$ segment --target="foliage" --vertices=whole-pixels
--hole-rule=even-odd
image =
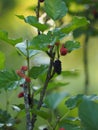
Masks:
[[[62,43],[62,40],[74,32],[80,28],[86,29],[87,26],[91,26],[89,20],[85,17],[73,16],[72,20],[66,25],[57,27],[55,23],[65,17],[69,10],[70,15],[72,13],[69,9],[70,3],[69,1],[61,0],[47,0],[39,1],[36,10],[36,16],[30,16],[32,15],[26,17],[22,15],[16,15],[18,18],[31,26],[36,27],[38,34],[31,39],[27,39],[24,41],[20,38],[14,40],[8,37],[8,32],[0,30],[0,40],[4,41],[11,45],[25,58],[26,62],[26,66],[19,67],[21,68],[15,72],[14,70],[7,70],[5,69],[0,71],[0,90],[6,90],[4,91],[12,90],[21,86],[22,92],[19,93],[19,98],[24,98],[24,104],[14,104],[12,108],[19,113],[13,119],[8,112],[0,109],[0,123],[4,123],[0,127],[2,128],[9,122],[13,127],[17,119],[26,115],[26,124],[27,130],[32,130],[41,127],[35,122],[40,122],[40,120],[43,120],[46,127],[45,129],[42,123],[43,129],[56,130],[60,129],[77,130],[93,130],[91,129],[97,130],[98,114],[97,115],[98,103],[97,104],[98,97],[95,95],[88,96],[81,94],[83,95],[77,95],[71,98],[68,93],[60,91],[60,87],[65,87],[70,82],[62,82],[62,80],[57,81],[58,75],[62,75],[63,78],[66,78],[68,76],[76,76],[78,71],[62,71],[62,64],[60,60],[61,56],[66,56],[74,50],[80,48],[80,43],[74,39],[72,40],[68,40]],[[30,64],[31,57],[34,57],[40,53],[46,53],[47,57],[50,61],[46,64],[39,64],[32,66]],[[40,17],[40,10],[41,2],[45,3],[41,6],[46,14],[46,19],[41,23],[39,19]],[[66,111],[62,116],[58,110],[60,104],[63,100],[67,100],[66,101],[64,108]],[[0,64],[1,69],[4,65],[4,56],[1,52],[0,55],[1,59]],[[65,47],[68,51],[63,55],[60,53],[60,49],[63,44],[63,50]],[[47,19],[54,21],[55,26],[53,25],[51,30],[51,26],[47,24]],[[77,111],[76,116],[70,116],[71,111]],[[40,60],[40,55],[37,59]],[[76,2],[73,0],[71,0],[71,2]],[[43,59],[44,61],[44,56]],[[8,106],[8,101],[7,104]]]

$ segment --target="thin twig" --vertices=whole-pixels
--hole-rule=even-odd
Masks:
[[[27,83],[26,80],[23,86],[24,96],[24,100],[26,115],[26,124],[27,130],[32,130],[32,126],[30,114],[30,100],[29,102],[30,96],[30,83]],[[28,44],[28,40],[26,40],[26,46],[27,56],[26,61],[27,59],[28,73],[28,77],[29,75],[29,66],[30,68],[29,63],[30,63],[29,58],[29,53]],[[23,71],[23,73],[24,73],[24,72]]]
[[[85,87],[84,85],[85,88],[84,93],[87,94],[88,94],[89,80],[88,67],[88,41],[89,37],[90,36],[86,35],[83,49],[84,53],[83,51],[84,57],[83,59],[84,63],[84,67],[85,81]]]
[[[50,49],[50,54],[53,55],[53,58],[50,58],[50,62],[49,67],[46,78],[43,88],[40,94],[40,97],[37,108],[39,111],[43,103],[43,100],[45,96],[46,90],[48,86],[48,84],[50,80],[53,76],[53,74],[51,77],[52,72],[52,68],[54,60],[55,55],[54,55],[52,51],[53,51],[53,48]],[[37,115],[35,114],[33,114],[32,117],[32,122],[33,126],[32,126],[34,129],[34,123],[35,125]]]
[[[39,17],[40,7],[40,1],[38,0],[38,2],[36,10],[36,16],[38,21],[39,21]],[[38,28],[38,35],[40,35],[40,30]]]
[[[30,67],[30,63],[29,50],[29,44],[27,39],[26,42],[26,46],[27,56],[26,61],[27,59],[28,72],[28,78],[30,74],[29,73]],[[29,94],[28,92],[29,98],[29,100],[31,95],[30,88],[30,83],[28,83],[28,88]]]

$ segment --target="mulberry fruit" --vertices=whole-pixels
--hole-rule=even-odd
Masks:
[[[63,44],[62,47],[60,49],[60,54],[63,56],[67,54],[68,52],[67,48],[63,47],[65,46]]]
[[[24,97],[24,92],[21,92],[18,94],[18,98],[20,98]]]
[[[54,69],[54,70],[57,74],[61,74],[61,61],[59,60],[55,60],[54,65],[53,63]]]
[[[28,67],[26,66],[22,66],[21,69],[23,71],[27,71],[28,69]]]

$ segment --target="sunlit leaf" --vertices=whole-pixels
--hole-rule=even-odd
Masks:
[[[76,17],[73,17],[72,21],[67,25],[64,27],[62,27],[61,31],[64,33],[68,34],[69,33],[74,30],[78,28],[86,25],[90,23],[89,22],[85,17],[80,17],[74,16]]]
[[[12,90],[10,89],[16,89],[14,88],[18,87],[18,79],[19,81],[18,77],[14,71],[11,71],[4,70],[0,71],[0,89],[5,89],[10,90],[8,89]]]
[[[49,28],[49,25],[39,23],[37,19],[37,17],[33,16],[29,16],[25,17],[22,15],[15,15],[22,20],[23,20],[27,23],[37,28],[41,31],[43,32],[44,31]]]
[[[45,10],[48,16],[54,20],[57,20],[61,18],[66,15],[67,11],[68,10],[64,1],[62,0],[45,0]]]
[[[19,43],[15,45],[15,46],[20,53],[26,57],[28,56],[31,57],[39,53],[41,51],[37,50],[28,49],[28,51],[27,50],[27,41],[25,41],[20,43]],[[28,44],[28,48],[29,48],[30,44],[29,42]]]
[[[2,40],[12,45],[14,45],[20,42],[22,42],[22,38],[14,39],[12,39],[8,38],[8,33],[6,31],[0,30],[0,40]]]
[[[78,70],[68,70],[66,71],[62,71],[62,76],[67,77],[76,76],[80,75],[79,74]]]

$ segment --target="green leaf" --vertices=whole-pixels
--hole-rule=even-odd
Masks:
[[[51,33],[52,38],[53,37],[56,37],[57,42],[58,41],[65,37],[66,36],[68,35],[66,34],[62,32],[61,32],[60,28],[55,28]],[[48,33],[49,33],[49,32],[48,31]]]
[[[59,93],[52,93],[46,97],[45,102],[48,107],[52,109],[56,109],[61,101],[67,96],[69,95],[65,92],[61,92]]]
[[[79,109],[79,116],[83,125],[86,129],[87,130],[98,130],[98,103],[96,103],[87,99],[88,100],[82,100],[84,101],[80,104]]]
[[[35,109],[37,110],[33,109],[32,112],[32,113],[36,114],[42,118],[45,119],[45,120],[50,118],[50,113],[45,111],[39,110]]]
[[[70,83],[68,82],[64,83],[58,82],[52,81],[54,82],[50,82],[48,86],[47,91],[48,91],[59,88],[60,87],[64,87]]]
[[[62,71],[62,76],[66,77],[70,77],[73,76],[74,77],[79,75],[79,74],[78,70],[70,70],[66,71]]]
[[[28,55],[28,53],[29,51],[29,58],[39,53],[41,51],[37,50],[28,49],[28,52],[27,53],[27,41],[25,41],[20,43],[19,43],[15,45],[16,49],[24,56],[27,57]],[[28,48],[29,48],[30,44],[29,42],[28,44]]]
[[[67,11],[68,10],[64,1],[62,0],[45,0],[45,10],[48,16],[54,20],[56,20],[60,19],[64,16],[66,15]]]
[[[72,31],[73,31],[78,28],[84,26],[88,24],[90,22],[84,17],[80,17],[74,16],[76,17],[73,17],[72,21],[67,25],[61,29],[62,32],[67,34],[71,32]]]
[[[19,19],[24,20],[25,20],[25,17],[22,15],[16,15]]]
[[[4,53],[0,52],[0,69],[3,69],[5,64],[5,57]]]
[[[44,51],[48,49],[48,45],[54,45],[56,41],[58,41],[64,37],[65,35],[66,37],[66,34],[61,32],[60,29],[56,28],[55,30],[51,31],[48,32],[46,36],[46,34],[41,34],[33,38],[33,40],[31,42],[31,48],[34,48],[32,49],[36,48],[40,50],[43,50]]]
[[[18,82],[19,84],[18,79],[19,81],[18,77],[14,71],[11,71],[3,70],[1,71],[0,72],[0,89],[5,89],[9,90],[14,89],[17,87],[18,87]]]
[[[0,109],[0,127],[3,127],[5,125],[9,126],[10,123],[10,126],[14,125],[15,121],[15,119],[11,117],[11,116],[7,111]],[[1,124],[2,124],[2,125],[1,126]]]
[[[25,17],[22,15],[15,15],[22,20],[23,20],[27,23],[37,28],[41,31],[43,32],[44,31],[48,29],[49,27],[49,25],[39,23],[37,19],[37,17],[33,16],[29,16]]]
[[[80,48],[80,43],[77,41],[67,41],[64,45],[66,49],[67,47],[68,51],[69,52],[70,52],[76,49]]]
[[[44,34],[40,34],[42,35],[39,35],[33,38],[33,41],[32,39],[31,44],[32,48],[36,48],[40,50],[44,50],[49,47],[47,46],[50,44],[50,40],[48,36]]]
[[[0,30],[0,40],[2,40],[14,46],[16,44],[20,42],[22,42],[22,38],[14,39],[12,39],[8,38],[8,33],[6,31]]]
[[[66,105],[69,109],[73,109],[78,106],[79,106],[82,101],[86,99],[93,101],[97,101],[98,100],[98,96],[94,95],[87,96],[82,94],[78,94],[78,95],[70,97],[65,103]]]
[[[78,126],[76,125],[70,124],[63,122],[65,123],[60,126],[64,128],[67,130],[84,130],[82,129]]]
[[[39,77],[41,75],[47,72],[48,66],[46,65],[41,65],[39,66],[35,66],[31,68],[30,73],[29,71],[30,77],[31,77],[35,79]]]
[[[83,95],[84,94],[78,94],[80,95],[70,97],[65,103],[68,108],[71,109],[75,109],[73,108],[77,107],[78,104],[82,101]]]

